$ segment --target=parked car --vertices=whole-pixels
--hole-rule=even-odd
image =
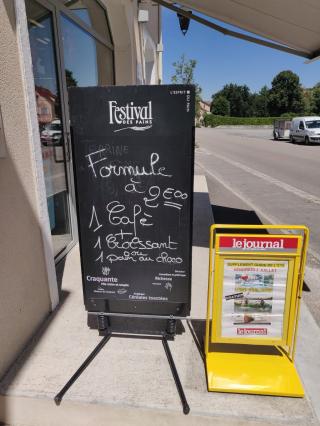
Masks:
[[[61,145],[62,139],[62,130],[61,123],[59,119],[55,119],[51,123],[47,123],[44,128],[41,132],[41,141],[44,146],[57,146]]]
[[[274,121],[274,123],[273,136],[274,140],[285,139],[289,139],[290,137],[291,120],[285,119],[279,119]]]
[[[310,142],[315,143],[320,143],[320,116],[310,116],[308,117],[298,117],[293,119],[292,122],[290,132],[290,141],[293,142],[309,144]]]

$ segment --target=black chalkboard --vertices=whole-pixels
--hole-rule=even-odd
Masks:
[[[185,316],[190,313],[191,290],[192,207],[193,187],[194,135],[194,87],[187,85],[171,85],[167,86],[137,86],[113,87],[72,88],[69,92],[73,152],[84,299],[86,308],[89,312],[103,312]]]

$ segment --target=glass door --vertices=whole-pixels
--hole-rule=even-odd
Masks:
[[[25,0],[35,85],[35,92],[46,188],[48,210],[55,257],[58,262],[77,240],[77,232],[74,193],[68,102],[68,87],[73,86],[83,86],[110,85],[114,84],[114,63],[112,39],[106,12],[99,0]]]
[[[67,155],[68,150],[63,113],[60,85],[58,74],[55,37],[54,36],[54,18],[53,11],[33,0],[26,0],[26,8],[34,78],[37,113],[41,144],[47,201],[54,253],[57,258],[73,241],[73,235],[71,221],[70,198],[68,175],[69,159]]]

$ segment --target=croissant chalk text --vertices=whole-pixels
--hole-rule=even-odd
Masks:
[[[176,250],[179,243],[172,241],[170,234],[167,239],[166,241],[159,241],[143,240],[136,236],[130,239],[125,241],[121,240],[119,242],[119,236],[123,234],[107,234],[106,239],[107,247],[112,250],[115,249],[122,249],[127,250],[125,249],[138,250],[152,250],[159,249]]]

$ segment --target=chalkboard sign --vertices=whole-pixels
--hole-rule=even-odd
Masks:
[[[143,86],[72,88],[69,93],[79,233],[84,297],[86,309],[91,312],[125,313],[186,316],[190,311],[191,289],[191,256],[194,136],[194,87],[187,85],[171,85],[167,86]]]

